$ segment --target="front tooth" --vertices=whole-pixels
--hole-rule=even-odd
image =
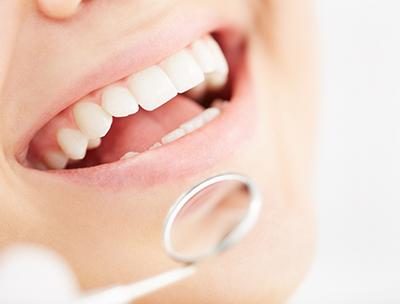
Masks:
[[[161,140],[162,144],[165,144],[170,143],[182,137],[186,134],[184,130],[179,128],[178,128],[164,136]]]
[[[74,107],[73,112],[75,121],[82,133],[86,135],[89,139],[93,139],[102,137],[106,135],[110,128],[112,123],[112,116],[105,112],[99,105],[92,102],[78,102]]]
[[[133,96],[128,89],[120,86],[109,86],[103,90],[102,97],[102,106],[105,111],[111,115],[115,117],[125,117],[135,113],[139,110],[138,104]]]
[[[89,139],[88,141],[88,145],[87,149],[90,150],[88,149],[93,149],[98,148],[101,144],[101,138],[97,138],[95,139]]]
[[[195,60],[188,50],[184,49],[170,56],[160,63],[160,66],[165,72],[176,88],[179,93],[183,93],[192,88],[198,85],[204,81],[204,74],[201,69],[199,65]]]
[[[86,153],[88,142],[87,137],[77,130],[65,128],[58,131],[57,136],[57,141],[60,147],[65,154],[70,158],[76,160],[84,158]]]
[[[120,160],[124,160],[132,158],[140,154],[138,152],[134,152],[130,151],[131,152],[128,152],[121,157]]]
[[[148,68],[129,77],[128,81],[128,85],[130,90],[134,96],[141,107],[146,110],[151,111],[157,108],[165,103],[177,95],[177,91],[171,81],[165,73],[160,67],[156,66],[152,66]]]
[[[191,51],[196,61],[199,65],[204,73],[210,73],[215,71],[216,69],[216,61],[213,53],[212,50],[203,39],[198,39],[198,40],[191,44]]]
[[[45,159],[43,159],[47,166],[52,169],[64,169],[66,166],[68,162],[68,158],[65,154],[61,152],[50,151],[46,153],[45,152],[44,158]]]

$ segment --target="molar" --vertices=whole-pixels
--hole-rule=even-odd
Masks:
[[[76,104],[73,109],[73,113],[75,121],[82,133],[86,135],[90,139],[94,139],[102,137],[106,135],[110,128],[112,123],[112,116],[105,112],[98,104],[91,102],[85,101],[81,101]]]

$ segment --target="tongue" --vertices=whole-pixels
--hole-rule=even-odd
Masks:
[[[128,117],[115,119],[111,129],[107,135],[103,138],[101,146],[97,149],[88,153],[86,159],[88,164],[93,162],[100,163],[107,163],[119,160],[124,154],[130,151],[137,152],[141,152],[145,151],[155,143],[160,141],[162,137],[204,110],[201,106],[192,100],[182,95],[179,95],[156,110],[149,112],[142,110],[135,114]]]

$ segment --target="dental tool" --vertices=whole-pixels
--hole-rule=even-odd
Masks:
[[[178,282],[191,276],[195,273],[195,266],[188,266],[182,268],[166,272],[139,282],[132,283],[132,284],[116,286],[87,295],[73,303],[75,304],[121,304],[128,303],[167,286]]]
[[[218,255],[227,249],[237,244],[253,227],[257,221],[262,205],[261,196],[254,182],[248,177],[233,173],[226,173],[211,177],[199,183],[180,196],[170,209],[165,220],[163,234],[164,247],[167,254],[172,259],[185,265],[180,268],[162,273],[153,277],[132,284],[116,286],[92,292],[78,299],[74,304],[118,304],[129,303],[144,296],[193,276],[196,272],[196,264],[207,258]],[[188,233],[193,232],[193,236],[199,236],[198,227],[202,231],[203,227],[193,225],[194,221],[208,227],[217,227],[221,232],[211,237],[211,241],[200,238],[196,240],[203,246],[208,246],[196,252],[189,246],[194,237],[189,239],[182,232]],[[227,225],[220,225],[220,215],[229,214]],[[187,253],[182,249],[189,249]],[[211,215],[214,221],[210,221]],[[236,202],[228,205],[231,201]],[[183,244],[181,249],[177,248]],[[204,215],[208,217],[206,221]]]

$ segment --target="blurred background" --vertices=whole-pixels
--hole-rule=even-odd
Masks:
[[[400,0],[317,0],[319,21],[321,29],[322,67],[323,84],[318,152],[319,157],[315,181],[319,234],[319,244],[315,263],[305,282],[292,300],[291,304],[318,303],[400,303]]]

